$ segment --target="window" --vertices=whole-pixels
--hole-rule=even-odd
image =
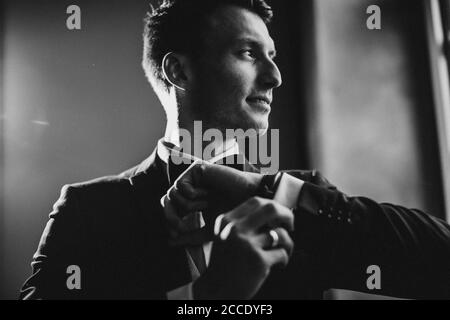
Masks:
[[[450,83],[449,79],[450,43],[450,0],[430,0],[425,2],[426,10],[426,15],[430,62],[435,109],[437,124],[442,171],[443,187],[447,221],[450,221]]]

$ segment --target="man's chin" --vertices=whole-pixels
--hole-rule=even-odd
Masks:
[[[263,116],[255,117],[252,122],[253,124],[254,125],[250,127],[254,129],[260,134],[265,134],[267,131],[269,127],[269,122],[268,115],[261,115]]]
[[[221,126],[223,129],[241,130],[250,134],[249,130],[255,131],[255,135],[262,135],[266,133],[269,127],[269,115],[244,115],[239,119],[233,119],[236,121],[227,121],[226,127],[224,129],[223,126],[226,121],[222,121]]]

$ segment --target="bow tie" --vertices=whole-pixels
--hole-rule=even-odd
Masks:
[[[191,159],[185,163],[178,164],[180,159],[176,159],[179,160],[174,162],[171,155],[168,160],[168,171],[170,180],[169,182],[171,186],[176,180],[182,174],[190,167],[193,162]],[[237,170],[244,171],[244,157],[239,154],[231,155],[218,161],[214,164],[223,165]]]

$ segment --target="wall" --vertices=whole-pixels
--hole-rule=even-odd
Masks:
[[[140,63],[142,49],[141,38],[144,14],[147,8],[147,1],[135,1],[125,7],[125,1],[76,1],[82,9],[82,30],[70,32],[66,27],[66,7],[73,2],[65,1],[42,1],[7,1],[5,13],[4,61],[5,97],[4,141],[5,199],[4,207],[3,248],[2,254],[4,269],[0,279],[0,297],[15,298],[22,283],[31,273],[30,262],[53,204],[59,196],[59,191],[64,184],[85,180],[108,174],[118,173],[140,162],[151,153],[158,138],[163,134],[164,122],[163,112],[145,79]]]
[[[433,103],[430,89],[423,16],[421,1],[351,0],[340,1],[316,0],[317,70],[318,74],[315,115],[318,121],[312,129],[318,148],[312,151],[315,164],[333,181],[344,190],[351,194],[365,195],[381,201],[392,202],[423,209],[437,216],[443,216],[440,176],[434,121]],[[382,30],[368,30],[366,26],[366,8],[373,4],[379,5],[382,11]]]
[[[315,68],[317,76],[314,105],[310,110],[310,119],[315,119],[310,132],[312,164],[317,167],[335,184],[347,194],[367,196],[381,202],[390,202],[413,208],[419,208],[441,218],[445,217],[442,194],[442,185],[433,106],[430,83],[422,1],[354,0],[337,1],[315,0],[316,51],[317,55]],[[382,29],[371,31],[366,28],[366,10],[369,5],[379,5],[382,13]],[[327,295],[332,298],[344,298],[373,299],[373,296],[358,295],[344,291],[338,291]]]
[[[3,85],[4,87],[3,70],[3,40],[2,42],[4,32],[3,17],[3,2],[0,2],[0,281],[2,276],[4,273],[4,257],[2,253],[4,252],[3,246],[4,242],[3,235],[4,204],[4,163],[4,109],[3,102],[4,104],[4,92]]]

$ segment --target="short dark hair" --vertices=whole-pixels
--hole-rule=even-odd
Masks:
[[[263,0],[163,0],[156,9],[152,6],[145,19],[144,38],[144,47],[143,66],[146,74],[153,86],[155,85],[154,81],[159,85],[163,84],[165,89],[169,89],[170,85],[164,77],[162,70],[162,61],[165,55],[170,52],[174,52],[195,55],[201,43],[201,39],[207,18],[210,15],[218,8],[225,5],[235,5],[249,10],[257,14],[267,25],[271,22],[273,15],[272,8]]]

